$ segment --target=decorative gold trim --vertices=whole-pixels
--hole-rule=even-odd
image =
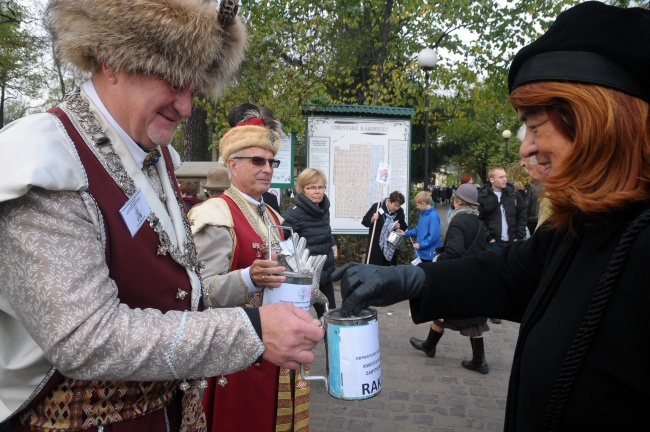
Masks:
[[[257,212],[257,205],[246,200],[235,186],[232,186],[223,193],[231,198],[243,213],[251,226],[264,242],[266,248],[268,248],[268,227],[276,224],[269,212],[270,208],[265,204],[267,212],[266,210],[261,217]],[[279,249],[279,245],[282,240],[280,236],[280,230],[273,230],[272,233],[273,238],[271,245],[272,249]]]
[[[128,174],[105,131],[101,128],[101,124],[91,109],[89,104],[81,95],[80,89],[78,88],[66,96],[65,105],[72,121],[87,135],[86,141],[90,140],[93,145],[88,147],[98,156],[100,162],[122,190],[130,197],[137,191],[133,180]],[[187,243],[183,249],[174,246],[155,213],[151,212],[147,220],[159,237],[160,243],[157,254],[162,255],[169,253],[173,260],[181,265],[196,272],[200,278],[197,254],[189,222],[186,217],[182,218]],[[178,205],[181,210],[181,214],[184,214],[183,205],[180,197],[177,192],[177,188],[172,187]],[[173,185],[171,174],[167,171],[169,183]]]

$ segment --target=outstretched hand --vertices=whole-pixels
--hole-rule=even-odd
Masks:
[[[291,369],[298,370],[301,364],[313,363],[315,356],[313,350],[317,344],[324,336],[324,331],[319,320],[313,319],[310,313],[296,307],[289,303],[263,305],[259,308],[262,331],[262,340],[266,348],[262,358],[279,366]]]
[[[343,303],[340,309],[342,315],[358,315],[361,310],[371,306],[388,306],[404,300],[420,297],[426,288],[426,277],[424,271],[419,267],[407,265],[385,267],[381,266],[352,263],[347,263],[332,274],[332,281],[341,281],[341,291]]]

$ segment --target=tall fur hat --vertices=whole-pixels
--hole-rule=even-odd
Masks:
[[[226,161],[235,153],[250,147],[257,147],[266,149],[272,152],[275,157],[279,149],[280,139],[280,133],[271,130],[264,126],[252,124],[250,125],[240,125],[233,128],[224,134],[220,142],[220,150],[221,154]]]
[[[272,152],[275,157],[279,149],[280,140],[284,134],[282,128],[282,124],[276,120],[272,111],[266,108],[257,106],[250,103],[246,103],[234,108],[229,117],[229,123],[232,127],[229,131],[225,133],[220,142],[220,152],[222,156],[226,161],[234,154],[246,148],[253,147],[257,147],[264,148]]]
[[[104,61],[117,71],[160,77],[179,87],[188,85],[196,92],[206,94],[219,94],[227,84],[241,63],[246,45],[246,28],[237,14],[238,0],[222,0],[218,11],[215,3],[204,0],[50,0],[46,12],[46,24],[52,36],[55,48],[60,58],[70,63],[81,71],[96,72]]]

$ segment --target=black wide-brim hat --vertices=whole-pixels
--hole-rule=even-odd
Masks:
[[[511,65],[508,78],[508,86],[511,93],[519,86],[533,82],[550,81],[571,82],[591,84],[614,89],[650,102],[650,10],[639,8],[626,9],[607,5],[596,1],[590,1],[575,6],[560,14],[548,31],[535,41],[520,50],[515,57]]]

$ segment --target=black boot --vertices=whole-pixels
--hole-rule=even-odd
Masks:
[[[489,367],[486,362],[484,347],[484,342],[482,337],[478,338],[470,338],[470,342],[472,346],[473,357],[472,360],[463,360],[461,363],[464,368],[482,373],[483,374],[487,374],[489,371]]]
[[[430,328],[429,334],[426,340],[424,340],[413,337],[410,338],[410,343],[412,347],[418,350],[422,351],[429,357],[435,357],[436,351],[436,346],[443,334],[436,331],[432,328]]]

